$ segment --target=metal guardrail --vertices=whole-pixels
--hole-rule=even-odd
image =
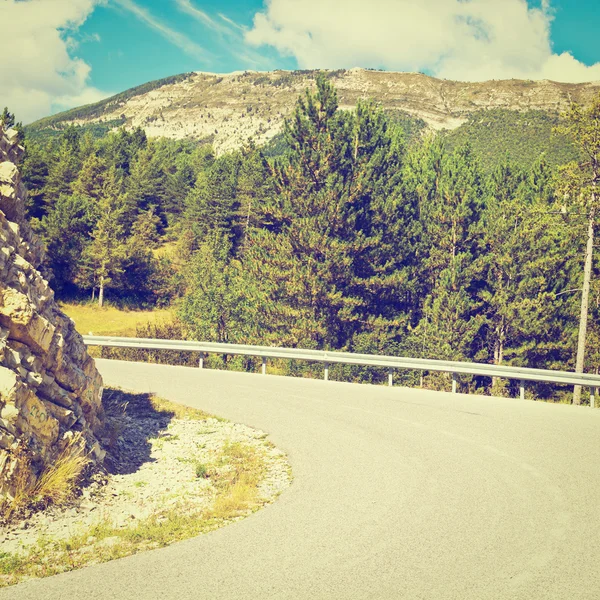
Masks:
[[[262,358],[262,373],[266,374],[267,359],[292,359],[324,363],[324,379],[328,380],[330,364],[350,364],[364,366],[388,368],[388,384],[393,386],[393,373],[396,369],[444,372],[452,374],[452,392],[457,393],[457,374],[463,374],[510,379],[520,381],[520,397],[524,399],[525,381],[531,381],[590,387],[590,406],[594,408],[596,388],[600,387],[600,375],[519,367],[427,359],[378,355],[357,354],[344,352],[272,347],[205,342],[123,337],[97,336],[82,336],[86,345],[137,349],[156,350],[191,351],[201,353],[199,368],[203,367],[205,354],[214,353],[229,355],[258,356]]]

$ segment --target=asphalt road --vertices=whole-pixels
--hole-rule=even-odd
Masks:
[[[292,485],[275,503],[248,518],[208,534],[165,548],[2,590],[0,598],[41,600],[50,599],[236,600],[267,599],[297,600],[338,599],[576,600],[600,598],[600,410],[523,401],[194,369],[98,360],[106,384],[157,394],[268,431],[273,442],[289,454],[295,479]]]

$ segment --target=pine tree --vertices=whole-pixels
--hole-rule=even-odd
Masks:
[[[426,296],[423,304],[421,320],[406,341],[407,350],[432,358],[456,360],[467,360],[474,356],[480,334],[485,322],[477,295],[482,283],[480,216],[483,208],[483,183],[478,162],[468,146],[460,148],[448,156],[438,141],[429,140],[421,151],[417,151],[416,163],[413,167],[412,182],[417,188],[421,226],[421,239],[417,245],[421,259],[418,267]],[[444,385],[442,377],[434,376],[431,381],[435,385]]]
[[[257,338],[259,327],[256,309],[255,283],[249,278],[239,262],[231,259],[231,249],[226,236],[215,236],[200,245],[186,269],[186,283],[188,291],[184,298],[179,311],[179,316],[194,338],[199,340],[232,343],[250,343]]]
[[[155,213],[161,220],[161,230],[166,224],[166,217],[164,212],[166,176],[165,167],[162,163],[155,144],[151,144],[144,148],[139,150],[130,164],[130,175],[127,179],[124,220],[129,226],[133,223],[139,213],[153,208]]]
[[[196,184],[187,197],[185,214],[186,226],[193,232],[196,247],[215,238],[225,238],[230,248],[236,248],[239,244],[241,232],[240,213],[240,202],[238,198],[238,180],[241,158],[238,152],[220,157],[206,171],[199,174]]]
[[[61,194],[69,194],[71,191],[71,184],[76,179],[80,165],[77,154],[74,150],[72,143],[68,138],[64,137],[60,143],[51,163],[50,164],[44,190],[44,200],[46,205],[45,212],[52,210],[56,202]]]
[[[155,214],[153,208],[146,211],[139,213],[132,227],[129,235],[124,241],[124,257],[121,264],[122,274],[118,281],[120,292],[131,298],[147,301],[153,300],[155,273],[158,266],[152,251],[157,248],[159,241],[158,230],[160,226],[160,220]]]
[[[260,208],[263,203],[269,202],[274,192],[274,185],[271,168],[261,150],[257,149],[251,141],[241,149],[241,160],[237,180],[237,187],[236,196],[239,207],[234,228],[234,235],[235,245],[232,249],[233,254],[239,256],[247,248],[248,240],[252,230],[259,226]]]
[[[123,262],[125,258],[126,250],[123,240],[123,228],[122,221],[124,213],[124,207],[122,198],[114,195],[106,195],[99,201],[99,211],[100,215],[91,234],[91,240],[84,249],[78,280],[84,285],[91,287],[94,291],[98,288],[98,307],[102,307],[104,302],[105,290],[124,269]]]
[[[44,215],[46,210],[45,191],[46,182],[48,177],[49,169],[47,155],[47,150],[35,142],[28,140],[25,146],[25,153],[21,170],[22,179],[28,190],[26,207],[29,216],[40,220]]]
[[[274,165],[273,193],[261,201],[257,218],[258,227],[249,238],[242,265],[262,285],[264,336],[279,343],[313,347],[352,348],[356,336],[379,329],[393,333],[397,323],[398,290],[402,282],[396,270],[397,262],[393,254],[397,249],[397,238],[393,237],[389,219],[397,208],[395,172],[399,171],[401,149],[382,112],[373,105],[360,103],[355,114],[338,112],[336,91],[325,78],[319,77],[315,94],[308,92],[299,100],[295,112],[284,128],[290,153]]]
[[[52,287],[59,295],[75,284],[85,248],[89,241],[89,237],[97,218],[97,208],[88,197],[75,194],[71,195],[62,194],[57,200],[52,211],[42,219],[40,228],[47,252],[45,261],[45,265],[52,274]]]
[[[588,322],[589,298],[593,267],[593,255],[596,215],[598,208],[598,193],[597,188],[600,182],[600,95],[585,109],[574,103],[565,117],[563,125],[557,128],[558,132],[572,137],[583,158],[582,162],[570,165],[563,170],[563,189],[567,197],[571,197],[575,204],[584,208],[588,215],[588,230],[584,266],[583,285],[581,301],[580,320],[575,371],[579,373],[583,372],[585,365],[586,337]],[[573,404],[579,405],[581,401],[581,386],[574,386]]]
[[[0,115],[0,124],[6,129],[12,128],[15,124],[15,118],[14,114],[10,113],[7,107],[4,107],[3,111]]]
[[[99,145],[99,155],[106,160],[108,164],[115,167],[120,175],[125,176],[129,176],[131,169],[131,164],[139,152],[147,147],[148,144],[145,132],[141,128],[137,128],[129,132],[122,128],[115,132],[109,133],[106,137],[102,139]]]
[[[545,162],[540,161],[527,173],[520,172],[510,165],[501,166],[492,177],[486,209],[482,217],[485,252],[483,256],[486,283],[480,294],[483,303],[482,312],[487,317],[485,342],[479,354],[479,359],[499,364],[505,362],[520,366],[547,368],[559,368],[570,360],[570,346],[573,329],[573,298],[569,291],[572,287],[575,269],[573,248],[577,246],[574,229],[557,214],[557,205],[553,195],[553,182],[546,174]],[[493,393],[500,393],[507,382],[494,380]]]
[[[84,161],[76,179],[71,186],[73,193],[98,201],[105,194],[108,183],[107,179],[110,177],[107,162],[95,154],[90,154]],[[112,177],[116,177],[116,171],[113,166]]]

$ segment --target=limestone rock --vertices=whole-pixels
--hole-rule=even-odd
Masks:
[[[41,473],[54,462],[68,440],[77,432],[81,432],[92,460],[100,461],[104,458],[98,442],[104,418],[101,400],[102,380],[71,320],[58,308],[52,291],[37,269],[43,257],[41,244],[26,222],[24,209],[25,191],[21,183],[18,166],[23,150],[19,145],[15,131],[3,131],[0,126],[0,503],[14,495],[17,480],[34,483]]]
[[[91,114],[74,118],[72,111],[53,117],[53,125],[41,121],[33,126],[54,128],[58,118],[60,126],[97,124],[102,126],[111,123],[131,129],[141,126],[149,137],[168,137],[176,139],[194,139],[210,143],[218,154],[241,148],[251,136],[257,144],[263,144],[282,131],[284,119],[292,114],[298,97],[307,88],[314,88],[317,71],[250,71],[222,74],[196,72],[133,89],[101,102]],[[599,93],[600,82],[571,84],[548,81],[514,81],[460,82],[438,79],[417,73],[402,73],[355,68],[326,72],[329,79],[334,83],[342,109],[352,109],[360,98],[372,98],[389,111],[400,110],[423,120],[434,130],[458,128],[474,112],[494,108],[518,111],[539,110],[552,112],[568,109],[571,100],[584,105]]]

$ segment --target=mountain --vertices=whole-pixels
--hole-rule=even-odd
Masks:
[[[241,72],[220,75],[201,72],[187,73],[148,83],[99,102],[42,119],[28,126],[27,131],[33,137],[48,137],[73,124],[83,126],[99,135],[115,127],[142,127],[149,136],[192,139],[212,143],[218,154],[239,147],[251,136],[258,143],[266,143],[281,131],[283,120],[292,110],[299,94],[313,86],[318,71]],[[359,98],[374,98],[387,110],[426,124],[432,130],[457,130],[464,125],[472,132],[461,137],[479,136],[486,122],[497,124],[499,115],[513,113],[513,128],[520,133],[534,121],[539,130],[540,122],[547,121],[544,131],[549,132],[561,112],[573,101],[585,104],[600,92],[600,83],[567,84],[549,81],[513,80],[468,83],[436,79],[423,74],[354,69],[323,72],[337,87],[341,108],[352,109]]]

